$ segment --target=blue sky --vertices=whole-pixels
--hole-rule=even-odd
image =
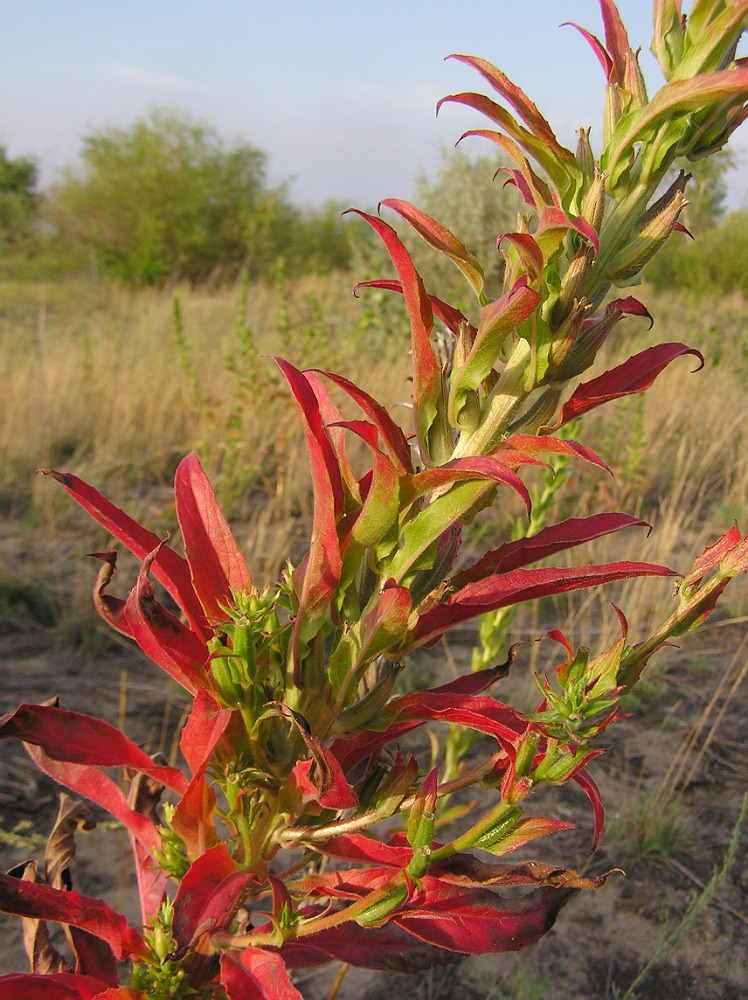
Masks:
[[[442,95],[482,87],[477,73],[444,57],[452,51],[479,55],[496,64],[531,95],[565,143],[574,144],[576,127],[592,124],[597,135],[604,92],[602,70],[581,35],[559,23],[570,20],[602,34],[597,0],[257,0],[0,0],[0,141],[13,156],[32,155],[39,161],[44,182],[52,180],[63,165],[75,163],[81,134],[103,123],[128,124],[154,104],[179,107],[215,126],[224,137],[244,140],[268,153],[271,181],[291,180],[291,197],[299,204],[318,204],[328,199],[369,207],[382,197],[409,197],[418,169],[434,170],[444,145],[451,145],[463,130],[483,124],[476,114],[448,105],[435,120],[433,107]],[[647,50],[651,36],[650,0],[621,0],[620,6],[633,45],[642,44],[642,64],[652,88],[660,84],[659,70]],[[744,159],[742,171],[732,178],[731,202],[739,205],[748,194]],[[745,150],[748,143],[745,124],[735,144]]]

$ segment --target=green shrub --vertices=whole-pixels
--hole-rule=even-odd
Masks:
[[[663,250],[650,264],[646,272],[647,280],[660,289],[688,289],[697,293],[707,292],[728,293],[737,291],[748,297],[748,211],[742,210],[730,214],[720,223],[700,235],[692,242],[683,234],[674,234]]]
[[[83,137],[82,171],[68,170],[62,182],[48,194],[49,219],[58,233],[95,248],[97,259],[113,274],[137,284],[161,284],[167,280],[197,282],[234,279],[243,269],[253,278],[271,274],[278,256],[284,256],[293,271],[328,270],[349,265],[350,246],[332,208],[305,214],[289,202],[285,187],[269,188],[265,179],[266,154],[247,144],[224,142],[215,130],[180,111],[155,108],[128,127],[101,126]]]
[[[38,177],[37,167],[33,161],[22,157],[14,159],[9,158],[5,147],[0,146],[0,244],[13,243],[26,237],[30,230],[39,195],[36,189]]]

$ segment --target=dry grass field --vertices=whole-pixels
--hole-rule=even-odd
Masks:
[[[96,571],[83,554],[107,546],[106,535],[36,470],[48,467],[78,474],[159,533],[175,527],[170,481],[179,458],[194,448],[216,485],[258,583],[271,579],[288,556],[303,552],[311,511],[305,450],[290,400],[266,355],[281,354],[297,364],[338,370],[396,409],[408,402],[407,324],[403,314],[377,294],[353,298],[354,277],[341,275],[278,286],[133,291],[81,279],[39,285],[0,283],[0,601],[1,711],[62,692],[66,704],[123,723],[131,736],[168,753],[181,715],[177,697],[137,656],[104,636],[91,610],[90,589]],[[622,997],[641,967],[684,915],[725,855],[747,780],[744,722],[748,655],[748,590],[745,579],[734,581],[703,633],[654,661],[609,754],[596,772],[612,820],[594,871],[622,863],[629,877],[568,915],[532,954],[464,963],[413,983],[351,975],[338,997],[397,995],[399,989],[427,1000],[457,996],[466,1000],[562,1000]],[[742,298],[709,300],[649,294],[643,291],[656,325],[631,318],[618,326],[598,363],[600,371],[648,344],[679,340],[704,352],[706,369],[694,374],[692,358],[678,359],[647,394],[621,399],[589,415],[581,436],[611,465],[616,477],[574,465],[554,518],[610,509],[639,514],[653,525],[652,535],[600,541],[575,559],[635,558],[663,562],[684,573],[694,555],[736,521],[748,529],[748,310]],[[747,978],[726,959],[746,948],[748,885],[738,863],[683,945],[678,940],[636,992],[641,997],[729,1000],[747,995]],[[597,646],[614,623],[609,599],[626,611],[634,641],[660,620],[672,596],[672,582],[630,581],[615,592],[578,594],[523,610],[511,625],[518,637],[533,638],[555,625],[574,641]],[[23,835],[9,833],[27,815],[42,830],[52,803],[50,787],[27,771],[21,749],[12,748],[10,778],[0,777],[1,848],[13,862],[24,853]],[[465,631],[411,669],[438,675],[450,659],[467,663],[473,634]],[[556,651],[534,643],[511,691],[520,702],[535,697],[530,668],[543,669]],[[572,792],[561,806],[582,828],[582,836],[557,842],[583,855],[590,817]],[[487,545],[515,509],[492,512],[471,529],[467,543]],[[311,979],[304,989],[313,1000],[329,995],[329,982]],[[0,973],[16,968],[12,944],[0,957]],[[129,566],[123,558],[119,588],[124,594]],[[95,863],[80,849],[96,888]]]

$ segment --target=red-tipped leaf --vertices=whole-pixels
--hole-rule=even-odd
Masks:
[[[175,478],[175,493],[177,517],[182,533],[186,556],[194,589],[208,618],[217,621],[227,621],[225,607],[233,604],[231,591],[243,592],[251,589],[252,583],[244,558],[239,550],[231,530],[220,509],[207,477],[195,453],[190,453],[178,466]]]
[[[229,1000],[303,1000],[302,996],[291,982],[284,962],[280,955],[248,946],[245,951],[238,955],[235,951],[225,951],[220,958],[221,971],[220,980],[224,987]]]
[[[458,309],[443,301],[429,292],[429,300],[431,304],[434,316],[442,322],[455,336],[463,325],[467,325],[472,339],[475,335],[476,329],[468,320],[466,316]],[[362,287],[368,287],[384,289],[402,294],[403,290],[401,282],[391,279],[376,279],[368,281],[359,282],[355,287],[354,291]]]
[[[93,517],[112,535],[118,539],[142,561],[163,542],[156,534],[144,528],[78,477],[49,470],[42,470],[44,474],[52,477]],[[153,572],[186,614],[191,623],[207,635],[211,634],[206,622],[202,607],[193,588],[187,561],[165,545],[159,549],[158,557],[154,559]]]
[[[650,527],[646,521],[624,513],[604,513],[582,518],[571,518],[543,529],[531,536],[507,543],[485,554],[481,559],[452,578],[452,586],[458,590],[469,583],[478,581],[490,576],[508,572],[549,557],[557,553],[628,527]]]
[[[559,593],[596,586],[613,581],[643,576],[674,576],[673,570],[659,565],[626,561],[615,563],[564,568],[551,567],[532,570],[519,569],[478,580],[467,584],[443,603],[422,615],[409,638],[405,651],[424,645],[431,645],[449,629],[488,611]]]
[[[341,556],[337,537],[336,522],[343,505],[343,485],[336,459],[331,445],[325,434],[316,396],[304,374],[288,362],[276,357],[275,361],[289,385],[301,418],[306,440],[314,494],[314,507],[311,544],[305,565],[300,604],[294,627],[294,654],[296,665],[299,652],[299,643],[305,641],[313,632],[328,607],[337,586],[341,570]]]
[[[116,728],[88,716],[47,705],[23,704],[12,714],[0,718],[0,739],[13,738],[39,746],[52,758],[56,760],[102,767],[130,767],[149,775],[179,793],[186,789],[187,782],[183,774],[175,768],[157,765],[141,750]]]
[[[0,976],[0,1000],[91,1000],[99,998],[107,992],[113,997],[121,996],[123,1000],[140,1000],[142,993],[123,988],[114,993],[108,990],[107,984],[93,977],[73,973],[33,974],[24,973]]]
[[[68,924],[85,930],[108,943],[118,960],[122,961],[130,957],[144,957],[147,949],[141,937],[135,929],[129,926],[124,916],[114,911],[103,901],[71,891],[56,889],[44,884],[37,884],[0,873],[0,910],[19,916]]]
[[[393,210],[402,218],[433,248],[451,259],[468,281],[478,298],[482,297],[484,280],[483,269],[480,263],[451,232],[434,219],[408,202],[398,199],[385,199],[379,204]]]
[[[576,441],[559,438],[547,435],[516,434],[504,441],[495,455],[501,461],[505,461],[505,448],[528,456],[545,455],[555,455],[576,457],[588,462],[610,473],[610,467],[594,451]]]
[[[395,267],[400,280],[410,320],[414,371],[414,404],[417,431],[422,453],[426,457],[426,443],[429,430],[436,417],[441,384],[441,370],[429,340],[433,325],[433,311],[421,277],[416,270],[408,253],[394,229],[378,218],[357,210],[352,210],[371,225],[382,239]]]
[[[383,406],[353,383],[342,376],[329,372],[314,369],[342,389],[357,403],[379,431],[389,456],[399,473],[404,474],[412,471],[412,464],[410,448],[402,429],[397,425]],[[401,286],[397,282],[399,291]]]
[[[604,809],[598,787],[595,782],[586,770],[581,769],[573,774],[572,778],[583,790],[592,804],[595,818],[595,825],[593,839],[590,848],[590,853],[594,852],[597,846],[604,824]]]
[[[505,74],[484,59],[465,55],[453,54],[448,57],[464,63],[477,70],[496,92],[500,94],[515,110],[534,135],[547,146],[559,163],[564,165],[567,171],[573,170],[575,165],[573,153],[559,144],[548,122],[539,111],[537,107],[518,86],[512,83]]]
[[[186,627],[182,622],[155,599],[155,593],[148,575],[160,550],[160,546],[147,557],[140,569],[135,587],[130,593],[125,605],[125,618],[133,638],[148,656],[192,695],[208,684],[205,666],[208,659],[208,650],[198,633]]]

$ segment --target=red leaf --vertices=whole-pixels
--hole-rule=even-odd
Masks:
[[[616,66],[617,82],[625,82],[627,54],[631,52],[628,36],[614,0],[599,0],[605,33],[606,46]]]
[[[399,699],[395,707],[395,721],[420,724],[426,721],[438,721],[461,724],[493,736],[508,753],[512,754],[515,742],[528,730],[529,722],[512,708],[488,696],[458,695],[452,692],[446,694],[434,689],[414,692]]]
[[[377,867],[360,870],[350,869],[309,876],[294,880],[291,887],[294,894],[300,894],[337,899],[357,899],[390,884],[402,884],[402,873],[393,871],[392,867]]]
[[[397,722],[399,708],[403,707],[408,710],[410,702],[403,703],[403,698],[412,697],[406,695],[389,702],[384,710],[389,725],[382,731],[363,731],[351,737],[337,739],[333,742],[331,750],[345,772],[361,760],[380,749],[393,739],[421,724],[420,722]],[[450,695],[458,698],[467,697],[478,694],[506,675],[514,656],[513,650],[507,661],[494,667],[464,675],[449,683],[420,693],[426,693],[436,695]]]
[[[530,865],[516,867],[481,865],[473,857],[460,855],[450,860],[459,864],[463,856],[467,866],[468,877],[438,878],[428,874],[412,887],[410,895],[394,912],[389,920],[432,946],[465,954],[481,954],[514,951],[534,943],[551,928],[559,909],[582,887],[599,887],[605,878],[592,881],[580,878],[568,870]],[[293,888],[313,895],[341,899],[358,900],[388,884],[393,879],[391,867],[358,871],[344,871],[300,880]],[[519,885],[530,883],[540,886],[523,896],[507,898],[484,886],[488,884]],[[309,935],[311,945],[317,935]]]
[[[82,795],[101,806],[117,818],[150,854],[161,849],[161,840],[155,826],[151,820],[131,809],[119,787],[98,768],[85,765],[60,762],[49,757],[36,745],[24,744],[27,753],[41,770],[63,786]]]
[[[530,456],[548,454],[571,456],[585,460],[609,473],[611,472],[609,467],[595,452],[578,442],[545,435],[516,434],[503,442],[500,450],[494,453],[495,457],[501,461],[505,460],[504,449],[510,449]]]
[[[355,863],[366,864],[386,865],[398,868],[406,868],[414,855],[409,843],[402,846],[382,842],[370,836],[353,833],[332,838],[316,846],[317,850],[326,855]]]
[[[440,688],[416,692],[389,703],[386,707],[389,724],[381,731],[363,731],[350,738],[335,741],[332,748],[343,769],[347,770],[360,760],[377,751],[394,739],[398,739],[427,721],[436,721],[461,724],[493,736],[508,754],[513,755],[513,746],[530,725],[522,716],[511,708],[489,697],[473,697],[448,691],[449,685]]]
[[[426,944],[392,923],[379,927],[362,927],[351,920],[341,926],[286,943],[280,952],[290,967],[300,968],[322,964],[334,959],[359,967],[379,970],[412,973],[436,966],[449,965],[457,959],[454,953]]]
[[[94,606],[100,615],[108,625],[125,636],[132,638],[132,633],[125,614],[125,601],[107,594],[106,590],[115,572],[118,554],[115,550],[105,552],[89,553],[89,557],[103,561],[104,565],[100,567],[93,593]]]
[[[572,26],[587,40],[596,56],[606,76],[607,83],[611,83],[615,82],[615,67],[612,59],[598,38],[579,25],[573,22],[563,22],[561,26]]]
[[[189,859],[193,862],[216,844],[218,839],[212,819],[217,803],[216,796],[211,786],[206,783],[204,770],[200,770],[193,777],[177,805],[172,818],[172,826],[175,833],[184,841]]]
[[[127,987],[118,987],[105,990],[103,993],[97,995],[97,1000],[148,1000],[147,995],[141,991]]]
[[[106,983],[111,987],[117,987],[119,983],[116,959],[108,943],[82,929],[70,926],[68,930],[71,945],[76,958],[76,970],[79,974],[91,976]]]
[[[316,396],[304,374],[284,360],[276,357],[275,360],[290,388],[302,420],[307,446],[314,493],[314,510],[311,543],[306,563],[300,603],[294,628],[294,658],[298,659],[298,643],[306,638],[304,631],[312,631],[329,605],[340,577],[341,559],[336,528],[337,517],[343,510],[343,487],[337,462],[323,426]],[[301,683],[297,675],[294,682]]]
[[[535,172],[520,146],[507,136],[490,129],[477,129],[465,132],[460,138],[459,142],[468,137],[477,137],[486,138],[498,145],[517,164],[517,170],[506,167],[499,167],[495,176],[502,172],[509,173],[526,203],[540,215],[544,207],[558,202],[558,195],[551,192],[547,183]]]
[[[221,981],[230,1000],[303,1000],[302,996],[291,983],[285,964],[280,955],[256,948],[248,947],[240,956],[231,951],[225,951],[221,956]]]
[[[599,246],[599,240],[597,232],[594,227],[581,216],[571,217],[556,205],[544,207],[540,215],[539,225],[536,231],[536,239],[546,259],[555,251],[564,235],[570,230],[574,230],[586,239],[597,253]]]
[[[149,657],[192,695],[209,683],[204,666],[208,659],[208,650],[198,633],[189,629],[176,617],[155,600],[154,589],[147,576],[159,553],[157,549],[147,556],[139,572],[136,585],[130,593],[125,605],[125,615],[132,637]]]
[[[593,839],[590,848],[590,853],[595,851],[600,836],[602,832],[604,821],[604,809],[598,787],[586,770],[580,769],[572,775],[572,779],[582,788],[592,804],[595,818],[595,825]]]
[[[504,898],[487,889],[460,887],[426,877],[423,881],[423,888],[408,903],[406,912],[395,914],[394,923],[432,945],[465,954],[479,955],[516,951],[535,943],[551,928],[560,909],[577,891],[573,889],[541,888],[518,898]]]
[[[436,488],[456,482],[485,479],[510,487],[521,497],[529,514],[531,503],[528,491],[521,479],[498,458],[486,456],[475,456],[452,460],[439,467],[416,473],[406,478],[401,487],[403,495],[416,497],[421,496]]]
[[[175,478],[175,493],[177,517],[183,537],[186,557],[194,589],[208,618],[217,621],[227,621],[225,606],[233,606],[232,591],[249,591],[253,586],[244,558],[238,548],[230,528],[221,511],[207,477],[195,454],[191,453],[178,466]]]
[[[180,956],[203,935],[227,928],[233,919],[250,883],[259,881],[257,871],[250,868],[238,869],[224,844],[219,843],[205,853],[193,863],[181,881],[174,901],[173,934]]]
[[[386,409],[373,398],[353,383],[342,376],[330,372],[314,369],[329,379],[346,392],[361,408],[378,429],[391,460],[401,474],[412,472],[412,464],[410,448],[403,432],[390,416]],[[396,283],[400,291],[400,283]]]
[[[501,244],[505,239],[512,245],[520,259],[522,266],[528,277],[530,284],[534,284],[538,279],[542,278],[544,262],[540,248],[532,236],[526,233],[511,232],[502,234],[497,239],[497,249],[501,250]]]
[[[646,521],[623,513],[604,513],[582,518],[571,518],[541,530],[532,536],[507,543],[487,553],[477,562],[456,575],[450,582],[457,591],[467,583],[479,581],[489,576],[505,573],[551,556],[557,553],[627,527],[640,526],[650,528]]]
[[[107,984],[89,976],[66,973],[54,974],[12,974],[0,976],[0,1000],[91,1000],[95,997],[99,998],[109,992]],[[129,993],[135,998],[139,998],[143,995],[130,990],[122,990],[118,993],[126,1000]]]
[[[615,312],[620,312],[624,314],[638,316],[649,320],[649,329],[651,330],[654,324],[654,319],[642,302],[637,299],[633,296],[627,296],[623,298],[618,298],[610,301],[606,306],[605,314],[608,315]]]
[[[436,416],[438,399],[441,388],[441,371],[429,340],[433,325],[433,311],[421,277],[416,270],[408,253],[393,228],[381,220],[358,210],[350,210],[361,217],[375,229],[385,244],[400,279],[411,326],[414,373],[414,389],[413,396],[418,438],[423,458],[427,456],[426,443],[428,431]]]
[[[168,878],[167,873],[159,867],[152,853],[145,848],[141,842],[132,832],[128,831],[130,846],[133,854],[143,927],[147,925],[157,914],[164,900]]]
[[[697,557],[681,584],[681,589],[687,589],[698,585],[704,576],[718,566],[726,556],[732,552],[741,540],[740,533],[736,522],[733,526],[716,541],[705,548],[703,552]]]
[[[162,539],[140,525],[87,484],[73,475],[42,470],[44,474],[52,477],[92,516],[112,535],[118,539],[140,559],[144,559],[162,544]],[[206,622],[203,610],[193,589],[188,565],[186,560],[167,547],[159,548],[158,555],[153,564],[153,573],[184,611],[192,625],[207,636],[213,635]]]
[[[403,652],[428,644],[433,644],[449,628],[489,611],[546,596],[599,585],[617,580],[649,575],[666,576],[676,575],[670,569],[654,564],[625,562],[564,568],[551,567],[532,570],[519,569],[495,575],[469,583],[443,603],[422,615],[411,634]]]
[[[339,809],[352,808],[358,806],[358,799],[346,780],[342,769],[334,754],[317,738],[299,730],[312,756],[310,760],[298,762],[294,767],[288,780],[292,783],[303,804],[315,801],[324,808]]]
[[[230,709],[222,709],[206,690],[202,689],[197,693],[189,716],[180,736],[180,749],[193,775],[202,770],[207,763],[231,720],[232,713]]]
[[[467,324],[472,338],[474,337],[476,330],[461,311],[445,302],[429,292],[428,296],[435,317],[441,321],[456,336],[462,324]],[[379,288],[397,292],[403,294],[402,283],[393,279],[376,279],[357,283],[354,289],[354,294],[359,288],[366,287]]]
[[[0,873],[0,910],[20,916],[68,924],[85,930],[108,943],[118,960],[122,961],[129,957],[142,958],[147,954],[147,948],[137,931],[129,926],[124,916],[114,911],[104,902],[72,891],[55,889],[45,884],[37,884]]]
[[[345,496],[342,507],[337,516],[352,503],[357,504],[361,502],[358,480],[347,456],[345,427],[341,426],[344,417],[332,400],[325,386],[316,371],[309,369],[304,371],[303,375],[315,395],[319,409],[320,416],[337,463]]]
[[[558,189],[567,187],[570,172],[575,166],[573,154],[559,146],[565,155],[561,159],[566,159],[566,166],[562,162],[546,141],[528,131],[505,109],[484,95],[467,92],[444,97],[437,104],[437,114],[443,104],[449,102],[462,104],[472,108],[487,117],[505,131],[511,138],[537,161]]]
[[[23,704],[11,715],[0,718],[0,739],[13,738],[39,746],[54,760],[105,767],[130,767],[149,775],[180,794],[187,788],[187,782],[183,774],[175,768],[157,765],[141,750],[116,728],[88,716],[51,706]]]
[[[542,431],[556,430],[576,417],[608,401],[626,395],[644,391],[652,385],[655,379],[672,360],[687,353],[696,357],[700,360],[699,369],[703,366],[704,360],[700,352],[677,343],[670,343],[649,348],[587,383],[580,384],[563,407],[555,423]]]

